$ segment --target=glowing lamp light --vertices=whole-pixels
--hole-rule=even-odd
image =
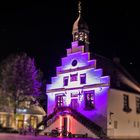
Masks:
[[[60,117],[60,122],[59,127],[61,131],[62,128],[62,116],[58,116]]]
[[[20,113],[26,113],[27,111],[27,109],[17,109],[17,112]]]
[[[67,132],[70,132],[70,117],[71,116],[67,115]]]

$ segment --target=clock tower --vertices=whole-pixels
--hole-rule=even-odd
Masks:
[[[79,46],[80,45],[84,45],[85,47],[85,52],[88,52],[89,50],[89,31],[87,23],[84,21],[81,15],[81,3],[79,0],[78,7],[78,11],[79,15],[76,21],[74,22],[73,27],[72,33],[73,37],[73,41],[78,41]]]

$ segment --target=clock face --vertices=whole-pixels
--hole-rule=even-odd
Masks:
[[[77,64],[77,60],[73,60],[72,62],[72,66],[76,66]]]

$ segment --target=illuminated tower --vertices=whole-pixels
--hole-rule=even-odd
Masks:
[[[84,45],[85,46],[85,50],[83,51],[88,52],[89,50],[89,31],[87,23],[83,20],[81,10],[82,10],[81,6],[81,2],[79,1],[78,7],[78,11],[79,15],[76,21],[74,22],[73,27],[72,33],[73,37],[73,41],[78,41],[79,46],[80,45]]]

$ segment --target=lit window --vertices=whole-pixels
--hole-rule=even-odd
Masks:
[[[85,109],[87,110],[91,110],[95,108],[95,100],[93,91],[88,91],[90,92],[86,92],[85,95]]]
[[[77,41],[78,39],[78,35],[77,31],[74,35],[74,41]]]
[[[124,102],[124,106],[123,110],[126,112],[131,112],[132,110],[129,106],[129,96],[127,95],[123,95]]]
[[[86,74],[80,74],[80,84],[86,84]]]
[[[84,34],[85,33],[81,32],[79,34],[79,39],[80,41],[84,41]]]
[[[60,95],[56,96],[56,107],[60,107],[63,106],[63,95]]]
[[[4,127],[6,127],[7,119],[7,115],[5,114],[1,114],[0,117],[0,124]]]
[[[139,113],[140,113],[140,98],[138,97],[136,97],[136,112]]]
[[[70,81],[72,82],[73,81],[77,81],[77,75],[79,74],[71,74],[70,77],[71,78]]]
[[[68,76],[63,78],[63,82],[64,86],[67,86],[68,84]]]
[[[31,127],[35,129],[37,126],[38,121],[38,117],[36,116],[31,116],[30,119],[30,123]]]

